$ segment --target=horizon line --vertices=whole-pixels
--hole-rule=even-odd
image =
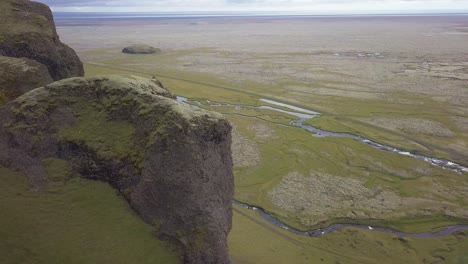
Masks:
[[[384,15],[440,15],[449,14],[468,15],[468,8],[467,10],[439,11],[425,11],[411,12],[413,11],[405,12],[398,11],[392,12],[384,12],[354,13],[355,12],[347,13],[317,12],[309,11],[239,11],[153,11],[129,11],[125,12],[119,11],[120,12],[110,11],[51,11],[54,13],[80,13],[87,14],[85,13],[104,14],[146,14],[150,15],[163,14],[172,14],[174,15],[179,14],[220,15],[284,15],[307,16],[307,15],[314,16],[314,15],[321,16],[344,16],[348,15],[352,16],[356,16],[363,15],[361,16]]]

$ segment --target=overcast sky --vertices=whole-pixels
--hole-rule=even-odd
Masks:
[[[323,14],[354,14],[377,13],[397,13],[442,12],[468,12],[468,0],[35,0],[48,4],[55,11],[127,12],[147,12],[210,11],[276,11],[310,13]]]

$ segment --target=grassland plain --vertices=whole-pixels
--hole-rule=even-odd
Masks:
[[[254,95],[178,79],[158,76],[165,86],[177,94],[189,97],[202,103],[200,107],[224,113],[234,125],[233,152],[235,164],[235,199],[261,206],[283,222],[300,229],[322,226],[337,222],[359,222],[389,227],[408,232],[420,232],[437,229],[442,226],[466,222],[466,188],[462,183],[466,181],[465,176],[437,168],[420,161],[377,150],[349,139],[331,138],[315,138],[303,130],[290,126],[288,122],[296,117],[269,110],[211,106],[214,101],[242,105],[256,105],[261,104]],[[393,254],[401,256],[401,261],[410,260],[416,263],[426,261],[437,261],[443,258],[452,263],[463,263],[466,257],[467,239],[463,234],[454,235],[443,238],[409,239],[387,234],[380,234],[370,231],[347,228],[320,238],[307,238],[296,236],[275,228],[252,212],[236,207],[234,218],[234,228],[230,236],[231,255],[235,263],[292,263],[343,263],[369,263],[382,258],[389,263],[394,263]],[[86,71],[88,75],[111,73],[127,74],[131,71],[86,63]],[[290,185],[283,180],[292,172],[306,176],[315,173],[312,177],[300,177],[299,181],[314,180],[310,184]],[[282,197],[271,193],[279,188],[287,188]],[[156,74],[142,71],[140,75],[149,77]],[[306,196],[307,193],[317,194],[317,197]],[[365,204],[369,199],[375,204]],[[266,230],[258,227],[259,222]]]
[[[242,264],[253,263],[305,263],[376,263],[377,259],[379,263],[466,263],[468,256],[466,252],[468,241],[466,232],[446,237],[426,239],[416,238],[400,238],[392,235],[352,228],[347,228],[319,238],[314,238],[297,236],[272,226],[257,216],[255,212],[236,206],[234,210],[233,227],[229,237],[229,245],[233,262]]]
[[[92,62],[108,65],[118,65],[118,67],[151,73],[157,72],[159,76],[169,76],[207,84],[212,84],[239,91],[258,97],[262,96],[304,107],[335,117],[324,122],[312,120],[311,122],[320,122],[320,128],[331,130],[339,126],[348,128],[344,132],[356,132],[377,141],[415,152],[448,159],[467,164],[467,145],[468,137],[466,131],[466,109],[463,102],[468,101],[468,93],[463,80],[444,80],[450,84],[451,89],[439,91],[434,88],[429,91],[414,89],[403,91],[393,88],[401,84],[394,83],[378,88],[370,88],[361,84],[354,84],[353,80],[362,80],[356,76],[338,82],[327,75],[328,80],[323,80],[321,75],[316,76],[312,66],[303,74],[308,73],[317,79],[312,80],[297,78],[265,69],[250,69],[250,71],[261,76],[265,73],[283,77],[273,82],[257,82],[242,75],[234,76],[213,72],[199,72],[179,67],[181,57],[190,52],[202,55],[210,56],[213,52],[196,50],[172,51],[156,56],[134,56],[126,58],[112,50],[86,51],[84,58],[92,58]],[[413,76],[409,76],[407,81],[435,85],[438,81],[437,77],[429,80],[421,79],[413,80]],[[257,58],[253,57],[247,62],[239,62],[231,67],[241,67],[248,63],[252,64]],[[435,100],[442,96],[451,96],[453,102]],[[225,59],[222,52],[217,52],[219,63]],[[287,64],[286,68],[291,67],[301,73],[301,69]],[[332,93],[324,93],[317,90],[331,89]],[[271,58],[268,65],[275,65],[274,58]],[[366,97],[366,93],[377,94],[377,96]],[[290,55],[289,60],[296,60],[296,55]],[[217,69],[222,66],[208,64]],[[389,65],[381,63],[381,69]],[[321,58],[321,61],[331,59]],[[361,61],[357,63],[369,63]]]
[[[236,198],[245,202],[260,205],[287,222],[299,227],[306,228],[335,219],[343,220],[349,218],[353,220],[372,219],[386,211],[390,213],[383,218],[396,220],[402,218],[419,215],[423,217],[434,213],[456,218],[451,221],[458,222],[457,218],[465,218],[466,198],[465,185],[459,182],[466,183],[464,176],[446,171],[430,166],[420,161],[377,150],[349,139],[332,138],[322,139],[313,138],[305,131],[283,126],[273,126],[270,130],[278,134],[271,139],[258,142],[254,133],[247,128],[263,122],[267,125],[276,124],[288,124],[291,116],[260,110],[237,110],[227,107],[204,107],[227,114],[229,118],[237,127],[238,132],[255,144],[261,154],[261,158],[258,166],[236,167]],[[371,198],[385,200],[385,198],[375,196],[384,191],[392,191],[386,203],[381,202],[373,213],[365,210],[366,206],[361,206],[362,211],[350,205],[346,210],[325,210],[327,217],[317,218],[316,212],[308,212],[303,209],[300,213],[289,208],[289,217],[285,206],[277,199],[276,205],[271,203],[272,189],[291,171],[307,176],[314,170],[327,175],[335,175],[360,180],[366,188],[374,188],[374,193],[366,196],[353,197],[343,196],[336,204],[349,199],[360,200]],[[194,84],[175,78],[162,78],[163,82],[175,92],[202,101],[224,102],[243,105],[255,99],[255,95],[239,92],[203,85],[203,80]],[[312,204],[331,195],[320,197],[302,197],[293,192],[299,200],[304,199]],[[98,70],[99,66],[90,65],[89,73],[98,73],[104,69]],[[334,116],[326,115],[323,119],[332,119]],[[389,133],[388,138],[396,138],[394,134]],[[304,193],[320,190],[304,190]],[[191,92],[187,90],[184,86],[191,87]],[[210,96],[204,98],[200,94]],[[369,130],[382,135],[381,131],[376,132]],[[433,225],[438,225],[436,220]]]
[[[278,100],[288,101],[340,117],[340,119],[334,119],[326,128],[333,128],[335,122],[350,120],[354,125],[365,125],[366,129],[360,129],[363,134],[368,129],[376,128],[382,133],[393,134],[403,138],[404,143],[399,143],[405,148],[464,162],[466,157],[465,153],[466,129],[464,125],[466,121],[464,103],[468,98],[463,80],[444,80],[444,84],[449,83],[451,88],[440,91],[433,87],[428,91],[415,89],[407,90],[397,90],[398,84],[387,84],[377,88],[369,88],[352,82],[365,78],[351,77],[341,81],[331,80],[325,81],[321,75],[316,76],[313,68],[308,70],[310,75],[314,76],[314,80],[304,80],[272,71],[263,70],[267,73],[276,76],[282,76],[282,79],[269,83],[256,82],[243,76],[234,76],[201,72],[189,72],[177,66],[178,58],[187,52],[171,51],[157,57],[142,57],[123,58],[109,50],[104,55],[98,56],[91,52],[93,59],[100,59],[108,65],[119,65],[123,67],[146,71],[158,70],[159,75],[182,76],[193,81],[200,80],[209,83],[227,86],[242,91],[274,97]],[[415,76],[407,76],[408,81],[434,86],[441,85],[437,77],[430,76],[434,79],[411,79]],[[209,66],[220,68],[220,63],[226,60],[222,52],[217,52],[218,64],[212,65],[205,61]],[[200,61],[204,54],[211,57],[213,52],[194,50],[192,52],[199,53]],[[243,61],[234,64],[226,63],[230,67],[240,67],[248,63]],[[442,96],[453,98],[453,102],[437,101]],[[328,89],[336,92],[325,94],[316,89]],[[249,69],[252,74],[264,75],[257,69]],[[301,73],[301,68],[296,69],[294,65],[288,65],[284,68],[292,68]],[[397,73],[387,78],[402,78]],[[382,68],[393,64],[380,62]],[[374,137],[379,140],[385,142],[385,137]],[[358,61],[356,64],[371,63],[367,61]],[[378,96],[365,96],[366,93],[377,94]],[[269,64],[274,65],[274,58],[270,58]],[[289,55],[291,61],[299,58]],[[378,72],[373,74],[391,75],[382,73]],[[256,61],[254,56],[249,62]],[[416,147],[411,142],[417,143]]]
[[[384,144],[433,157],[445,158],[467,165],[468,139],[466,128],[468,95],[466,81],[467,35],[459,31],[461,25],[468,24],[465,17],[434,17],[404,18],[285,19],[241,20],[235,18],[215,20],[191,19],[186,20],[130,21],[114,24],[104,22],[98,26],[58,26],[62,39],[75,48],[86,63],[87,74],[128,73],[158,78],[174,93],[190,98],[189,103],[200,102],[200,107],[224,113],[235,126],[234,146],[236,199],[262,207],[280,220],[299,229],[324,226],[336,222],[357,222],[390,227],[409,232],[434,230],[447,224],[467,223],[468,183],[466,176],[435,167],[421,161],[374,149],[351,139],[339,138],[314,138],[309,133],[288,124],[296,117],[252,106],[269,105],[258,100],[264,98],[286,103],[321,112],[322,116],[306,121],[317,127],[332,131],[353,133]],[[339,258],[339,263],[371,263],[378,259],[390,263],[401,256],[401,262],[430,263],[445,259],[447,263],[463,263],[466,259],[466,237],[458,235],[437,239],[399,239],[393,236],[363,230],[345,229],[318,239],[289,236],[315,245],[326,244],[335,258],[343,251],[348,258]],[[290,263],[292,258],[298,263],[320,262],[316,255],[329,253],[312,253],[284,237],[273,239],[271,230],[266,233],[256,231],[255,221],[263,221],[251,212],[249,218],[235,211],[234,231],[230,235],[231,254],[237,263]],[[133,43],[145,43],[162,49],[162,53],[155,55],[127,55],[119,53],[122,47]],[[353,240],[348,249],[340,248],[344,240]],[[240,107],[212,106],[217,103],[232,104]],[[323,257],[324,262],[336,263],[337,259]],[[381,242],[382,250],[373,247]]]

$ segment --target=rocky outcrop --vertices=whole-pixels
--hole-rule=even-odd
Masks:
[[[73,49],[60,42],[56,30],[51,11],[46,5],[32,1],[26,0],[2,0],[0,3],[0,55],[19,58],[23,57],[33,60],[46,66],[50,75],[53,80],[60,80],[66,78],[78,76],[83,76],[84,72],[82,63]]]
[[[160,53],[161,51],[160,49],[152,47],[153,46],[143,45],[134,45],[127,47],[122,50],[123,53],[132,54],[147,54]]]
[[[0,107],[0,166],[18,170],[27,175],[33,188],[40,190],[47,187],[49,179],[42,161],[53,158],[66,161],[75,176],[107,182],[116,189],[145,221],[157,227],[159,237],[173,241],[180,247],[184,263],[229,263],[226,238],[231,227],[231,202],[233,191],[232,162],[230,149],[231,141],[231,126],[221,115],[203,110],[196,110],[176,101],[171,93],[159,85],[157,81],[131,76],[110,76],[90,78],[73,78],[60,81],[35,89]]]
[[[51,83],[52,79],[49,74],[47,68],[43,65],[35,61],[24,58],[17,58],[0,56],[0,105],[12,100],[34,88],[42,86]]]

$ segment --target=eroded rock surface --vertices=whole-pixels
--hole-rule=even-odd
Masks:
[[[33,1],[25,0],[2,0],[0,3],[0,55],[19,58],[24,57],[38,62],[46,66],[53,80],[60,80],[66,78],[78,76],[83,76],[84,72],[82,63],[73,49],[62,43],[61,43],[57,34],[52,14],[48,6]]]
[[[35,88],[51,83],[52,79],[49,74],[47,68],[43,65],[35,61],[24,58],[17,58],[0,56],[0,105],[12,100],[25,93]]]
[[[226,237],[231,228],[233,183],[231,152],[231,126],[221,115],[203,110],[195,110],[174,100],[171,93],[158,85],[158,81],[132,76],[110,76],[104,77],[67,79],[30,91],[0,108],[0,166],[18,170],[27,175],[32,186],[39,190],[47,188],[48,176],[43,166],[44,160],[57,159],[66,161],[75,177],[83,177],[107,182],[115,188],[127,199],[131,206],[145,221],[158,227],[158,236],[173,241],[181,247],[184,263],[229,263]]]

